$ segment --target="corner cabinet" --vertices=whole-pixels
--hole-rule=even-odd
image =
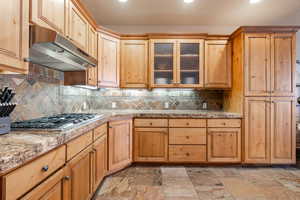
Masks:
[[[121,43],[121,87],[124,88],[147,88],[148,84],[148,41],[146,40],[122,40]]]
[[[119,121],[109,122],[109,133],[108,142],[109,150],[108,165],[109,173],[111,173],[121,169],[130,164],[131,164],[132,160],[132,120],[123,120]]]
[[[3,30],[0,34],[0,73],[8,73],[12,72],[21,73],[28,73],[28,63],[23,61],[26,57],[27,59],[29,55],[29,0],[10,0],[8,1],[0,1],[0,26]]]
[[[119,87],[120,65],[120,40],[116,38],[106,35],[102,34],[98,34],[98,86],[101,87]]]
[[[177,40],[155,39],[151,39],[150,42],[150,74],[151,78],[150,80],[152,88],[159,87],[179,87],[186,88],[203,87],[204,83],[204,40]]]
[[[231,62],[232,53],[231,50],[231,43],[226,40],[212,40],[208,41],[205,41],[205,88],[215,88],[222,89],[220,88],[229,89],[231,88],[232,81],[231,76],[231,67],[232,69]]]

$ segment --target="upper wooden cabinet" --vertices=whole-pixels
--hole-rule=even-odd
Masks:
[[[88,51],[89,55],[96,59],[98,59],[98,34],[91,25],[90,27],[89,25],[88,38]]]
[[[109,123],[109,131],[108,144],[109,148],[108,167],[110,173],[119,170],[128,165],[132,162],[132,120],[123,120],[121,121],[117,121]]]
[[[24,58],[28,58],[29,54],[29,0],[11,0],[9,1],[0,1],[0,26],[2,30],[0,34],[0,73],[8,73],[12,72],[23,73],[28,73],[28,63],[24,62]]]
[[[148,41],[144,40],[125,40],[121,41],[121,87],[124,88],[147,88],[148,84]]]
[[[65,30],[66,6],[67,0],[31,0],[31,22],[35,23],[35,24],[49,28],[58,32],[62,34],[65,34]]]
[[[119,69],[120,63],[119,59],[120,55],[120,43],[119,39],[114,38],[107,35],[102,34],[98,34],[98,47],[99,45],[98,52],[98,86],[103,87],[119,87],[119,78],[120,74]]]
[[[211,40],[209,41],[205,41],[205,87],[208,88],[231,88],[232,81],[231,76],[231,68],[232,70],[231,61],[231,45],[228,41],[216,40]]]
[[[277,33],[273,34],[261,33],[250,33],[245,35],[245,96],[293,96],[295,91],[295,33]]]
[[[68,28],[67,37],[73,42],[82,50],[88,53],[89,25],[87,21],[74,4],[71,0],[69,0],[68,9],[67,7],[68,13]]]
[[[197,87],[203,87],[204,79],[204,40],[174,40],[158,39],[150,40],[150,77],[151,87],[186,87],[190,88]]]

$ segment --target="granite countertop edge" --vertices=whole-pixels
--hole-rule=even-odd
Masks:
[[[0,136],[0,175],[5,174],[18,167],[62,145],[107,122],[110,121],[126,118],[142,117],[149,118],[155,118],[159,117],[164,118],[194,118],[198,119],[203,118],[210,118],[214,119],[218,118],[229,119],[239,119],[243,117],[239,114],[220,111],[176,111],[164,110],[160,111],[154,110],[141,111],[129,110],[122,111],[112,110],[97,110],[92,112],[94,113],[103,114],[103,118],[71,129],[60,132],[53,132],[46,130],[42,132],[32,131],[13,131],[8,134]]]

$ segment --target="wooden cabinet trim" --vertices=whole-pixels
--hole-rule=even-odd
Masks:
[[[169,144],[176,145],[186,145],[184,144],[191,145],[206,145],[207,141],[207,132],[206,128],[169,128]]]
[[[77,138],[71,141],[66,144],[67,149],[67,160],[69,160],[71,159],[77,154],[83,150],[87,147],[92,144],[93,140],[93,131],[90,131],[90,132],[83,134],[85,135],[80,136]]]

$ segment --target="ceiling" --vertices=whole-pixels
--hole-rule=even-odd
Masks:
[[[214,26],[218,25],[227,26],[254,25],[300,25],[300,0],[264,0],[257,4],[249,4],[249,0],[195,0],[195,2],[191,4],[187,4],[183,3],[183,0],[130,0],[126,3],[121,3],[117,0],[81,0],[86,6],[100,25],[120,25],[124,26],[129,25],[184,25],[210,26]]]

